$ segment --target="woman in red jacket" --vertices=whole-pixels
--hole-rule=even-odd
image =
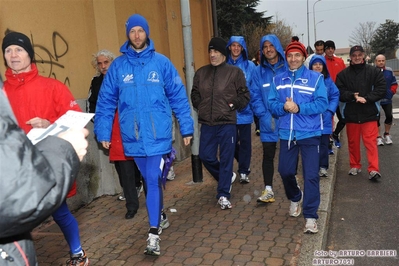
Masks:
[[[46,128],[69,110],[81,111],[81,110],[68,88],[60,82],[54,79],[43,77],[38,74],[38,70],[34,63],[34,50],[28,37],[22,33],[14,32],[10,32],[3,38],[2,49],[5,60],[8,67],[5,74],[7,80],[4,83],[4,88],[16,118],[20,127],[27,133],[33,128]],[[54,220],[60,228],[70,248],[71,258],[67,261],[67,265],[79,265],[84,266],[89,265],[89,261],[84,251],[81,246],[79,232],[78,224],[68,207],[65,200],[61,205],[52,215]],[[76,186],[75,182],[72,188],[68,195],[70,197],[76,194]]]

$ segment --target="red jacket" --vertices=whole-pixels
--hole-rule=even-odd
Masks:
[[[35,64],[31,64],[32,71],[17,74],[13,74],[10,68],[7,69],[5,74],[6,80],[4,83],[4,89],[19,125],[27,134],[32,129],[31,125],[26,124],[27,121],[35,117],[39,117],[43,119],[47,119],[50,123],[54,122],[69,110],[81,111],[81,110],[67,86],[66,86],[57,80],[45,77],[39,75]],[[74,183],[68,195],[70,197],[76,194],[76,183]]]
[[[115,114],[111,136],[111,143],[109,153],[109,157],[110,161],[118,161],[133,160],[133,157],[126,156],[124,153],[119,123],[118,112],[115,113]]]
[[[325,56],[327,68],[329,73],[331,77],[335,84],[337,74],[347,67],[346,66],[343,60],[339,57],[333,56],[333,58],[328,58],[330,57]]]

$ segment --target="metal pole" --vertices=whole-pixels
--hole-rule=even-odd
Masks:
[[[319,21],[319,22],[315,24],[315,34],[314,32],[315,36],[315,43],[317,38],[316,37],[317,29],[316,31],[316,26],[320,23],[324,22],[324,20],[323,20]]]
[[[212,14],[213,26],[214,36],[212,37],[219,37],[218,26],[217,15],[216,0],[212,0],[211,5],[212,3]]]
[[[307,31],[308,43],[308,47],[310,46],[310,42],[309,29],[309,0],[307,0]]]
[[[191,101],[190,97],[193,83],[193,79],[195,72],[194,67],[194,63],[192,43],[192,36],[191,21],[189,0],[180,0],[182,20],[183,40],[184,47],[185,67],[186,88],[190,103],[191,111],[191,115],[194,121],[194,134],[191,147],[192,155],[191,157],[192,161],[192,168],[193,182],[203,182],[202,165],[201,161],[199,158],[199,139],[198,116],[194,110]]]
[[[314,25],[313,23],[314,27],[314,34],[315,42],[317,41],[316,38],[316,24],[315,20],[316,22],[315,17],[315,7],[316,3],[317,3],[322,0],[317,0],[313,5],[313,18],[314,22],[313,20]]]

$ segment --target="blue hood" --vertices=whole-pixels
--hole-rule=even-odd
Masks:
[[[270,34],[263,36],[260,41],[260,48],[259,48],[261,52],[261,64],[268,64],[267,60],[264,55],[262,51],[263,51],[263,46],[264,42],[268,41],[273,44],[279,56],[279,62],[285,62],[283,63],[288,67],[287,63],[286,63],[284,50],[277,36],[273,34]]]
[[[231,36],[227,44],[226,49],[229,51],[228,60],[231,59],[231,54],[229,48],[229,47],[233,42],[237,42],[238,43],[243,47],[243,52],[242,50],[241,56],[243,60],[244,61],[248,60],[248,55],[246,43],[244,39],[244,37],[240,36]]]
[[[318,59],[322,61],[323,65],[323,70],[325,70],[326,76],[325,74],[325,78],[330,77],[326,63],[325,57],[320,55],[315,55],[317,54],[313,55],[309,63],[309,69],[311,70],[314,63],[316,59]]]

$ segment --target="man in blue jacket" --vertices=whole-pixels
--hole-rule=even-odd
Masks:
[[[306,221],[304,233],[317,233],[318,231],[316,222],[318,218],[317,212],[320,202],[320,197],[319,184],[320,178],[318,173],[319,169],[319,145],[323,127],[322,122],[322,113],[325,112],[328,106],[327,92],[322,74],[309,70],[304,66],[304,62],[307,55],[306,49],[302,43],[298,42],[292,42],[285,48],[286,59],[290,69],[274,77],[268,99],[272,115],[279,117],[279,129],[280,145],[279,164],[278,169],[282,179],[287,197],[291,202],[289,213],[290,216],[297,217],[301,214],[301,203],[303,199],[303,214]],[[304,193],[299,187],[296,178],[299,150],[301,152],[304,186]]]
[[[260,42],[261,60],[253,75],[253,80],[251,88],[251,105],[256,116],[259,117],[260,127],[260,138],[262,142],[263,150],[263,156],[262,167],[264,183],[265,187],[257,201],[259,202],[270,203],[275,201],[274,194],[272,189],[274,172],[274,160],[278,139],[278,119],[272,116],[268,102],[268,97],[273,79],[275,75],[285,72],[288,68],[285,57],[283,48],[277,36],[273,34],[269,34],[262,37]]]
[[[119,121],[125,155],[133,157],[144,179],[146,188],[146,205],[149,218],[149,236],[144,254],[160,256],[159,235],[159,230],[161,218],[160,214],[163,207],[162,181],[162,173],[164,162],[164,157],[172,151],[172,109],[180,123],[180,132],[184,140],[184,145],[189,145],[193,134],[193,121],[190,115],[190,107],[186,93],[185,87],[176,69],[167,57],[156,52],[152,41],[149,37],[150,31],[146,19],[140,15],[134,13],[126,22],[126,35],[128,39],[120,48],[122,55],[115,59],[108,70],[101,87],[96,108],[95,125],[94,131],[98,140],[105,148],[109,148],[110,144],[112,125],[116,108],[118,108],[119,116]]]
[[[240,183],[249,183],[250,166],[252,149],[251,138],[251,126],[253,122],[253,113],[250,105],[248,105],[242,110],[237,112],[237,136],[234,156],[238,163],[238,172],[240,176]],[[253,72],[255,68],[255,65],[252,61],[248,60],[248,56],[246,43],[243,36],[231,36],[226,48],[230,51],[229,52],[227,60],[227,64],[233,65],[239,67],[245,75],[247,88],[250,88],[252,81]]]

